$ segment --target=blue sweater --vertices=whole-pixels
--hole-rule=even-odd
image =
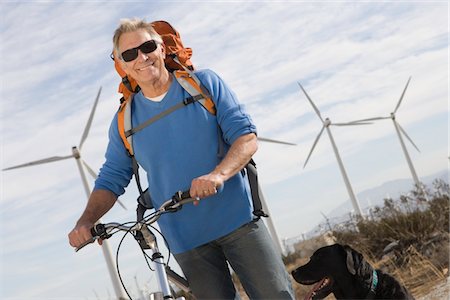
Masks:
[[[168,115],[133,135],[133,147],[137,161],[147,173],[150,194],[154,205],[157,208],[179,190],[189,190],[192,179],[212,172],[223,157],[218,157],[219,139],[223,138],[226,150],[239,136],[250,133],[256,133],[256,128],[251,119],[238,102],[236,97],[218,75],[209,70],[196,71],[198,77],[211,94],[217,110],[217,116],[212,115],[198,103],[190,104]],[[214,240],[230,233],[252,219],[251,197],[246,177],[240,172],[225,182],[223,189],[216,195],[203,199],[198,206],[187,204],[178,212],[164,215],[159,219],[158,223],[169,245],[171,251],[176,254],[184,252]],[[112,122],[109,133],[109,143],[105,155],[106,161],[102,167],[94,189],[103,189],[111,191],[118,196],[123,194],[133,174],[130,159],[119,135],[116,115]],[[134,127],[187,98],[189,94],[174,79],[167,93],[161,102],[154,102],[145,98],[141,92],[136,94],[132,103],[132,123]],[[218,134],[219,126],[223,133],[221,138]]]

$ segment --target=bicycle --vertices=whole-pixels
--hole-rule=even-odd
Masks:
[[[118,254],[121,244],[126,235],[130,233],[134,236],[141,248],[147,263],[148,267],[152,270],[148,262],[148,258],[154,262],[156,276],[158,284],[161,290],[152,294],[153,298],[168,299],[185,300],[184,296],[175,298],[175,292],[170,285],[169,281],[192,298],[195,298],[190,289],[187,280],[172,270],[164,260],[164,257],[159,250],[155,234],[148,228],[150,227],[156,231],[164,238],[164,237],[152,224],[158,220],[164,214],[169,213],[173,213],[181,209],[183,205],[194,201],[195,199],[191,198],[188,191],[183,192],[179,191],[172,196],[172,198],[166,201],[157,209],[146,217],[143,216],[143,212],[137,212],[137,221],[122,223],[112,222],[104,224],[98,223],[91,230],[92,238],[75,249],[76,253],[85,246],[94,242],[98,239],[107,239],[119,231],[126,231],[118,247],[117,254]],[[116,256],[116,265],[121,283],[129,299],[132,299],[125,286],[120,275],[118,264],[118,255]],[[144,250],[151,250],[151,256],[147,255]],[[133,225],[125,225],[130,223]]]

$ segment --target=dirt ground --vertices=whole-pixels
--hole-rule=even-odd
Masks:
[[[424,296],[415,298],[418,300],[437,300],[450,299],[450,277],[447,277],[446,279],[436,283],[429,292],[429,293]]]

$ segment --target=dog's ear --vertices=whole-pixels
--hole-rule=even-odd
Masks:
[[[346,259],[346,263],[348,271],[353,275],[357,275],[360,280],[365,281],[369,281],[370,286],[372,275],[373,269],[371,265],[366,261],[361,253],[355,250],[349,246],[345,245],[344,248],[347,256]]]
[[[349,272],[353,275],[357,274],[356,273],[356,269],[354,260],[353,253],[354,250],[350,247],[346,245],[342,247],[344,247],[346,254],[346,265]]]

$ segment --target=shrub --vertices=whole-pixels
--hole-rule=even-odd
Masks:
[[[421,254],[433,260],[433,255],[443,251],[429,249],[439,243],[448,243],[449,237],[449,185],[441,180],[435,180],[433,193],[428,192],[429,201],[425,200],[423,194],[416,189],[406,195],[402,195],[397,201],[390,199],[385,199],[384,206],[375,208],[367,219],[353,219],[344,226],[334,230],[333,233],[340,244],[348,244],[357,249],[372,256],[373,259],[381,259],[384,254],[393,251],[397,258],[397,262],[400,266],[404,263],[402,253],[411,246],[415,248]],[[448,246],[446,256],[440,253],[439,266],[448,266]]]

